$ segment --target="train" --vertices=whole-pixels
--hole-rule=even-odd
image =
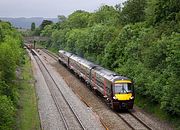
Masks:
[[[86,84],[92,88],[95,91],[101,94],[105,99],[107,103],[112,109],[116,110],[129,109],[133,109],[134,102],[135,96],[133,81],[127,77],[123,76],[120,75],[114,72],[102,67],[101,66],[96,64],[74,54],[63,50],[59,50],[58,57],[59,62],[63,64],[82,79],[84,80]]]

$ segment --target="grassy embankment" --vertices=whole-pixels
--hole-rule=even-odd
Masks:
[[[180,125],[179,127],[180,122],[180,119],[177,117],[169,115],[161,109],[160,110],[160,105],[152,102],[149,102],[149,100],[137,94],[136,95],[135,105],[143,109],[147,112],[154,115],[154,116],[159,118],[160,120],[164,121],[168,121],[176,130],[180,130]]]
[[[38,112],[37,105],[36,95],[35,90],[33,76],[31,67],[31,63],[28,56],[26,54],[25,59],[25,63],[23,67],[22,68],[22,72],[21,76],[23,77],[23,80],[20,81],[20,87],[19,91],[20,95],[19,106],[17,114],[17,129],[22,130],[40,130],[40,124]]]

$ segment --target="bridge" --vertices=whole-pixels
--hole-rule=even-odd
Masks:
[[[45,41],[49,40],[50,38],[49,37],[35,36],[30,36],[28,37],[24,37],[24,42],[25,46],[26,46],[31,49],[34,48],[35,50],[36,46],[36,42]]]
[[[37,36],[30,36],[28,37],[24,37],[24,43],[31,43],[31,44],[35,42],[42,41],[46,41],[50,39],[49,37]]]

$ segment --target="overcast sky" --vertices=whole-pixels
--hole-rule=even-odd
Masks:
[[[67,16],[76,10],[85,10],[89,12],[92,12],[98,9],[101,5],[105,4],[114,6],[115,5],[121,3],[122,3],[127,0],[0,0],[0,17],[48,17],[52,18],[53,17],[57,17],[57,15],[63,15]]]

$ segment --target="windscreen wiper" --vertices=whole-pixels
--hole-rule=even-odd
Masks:
[[[122,87],[123,91],[124,91],[128,94],[127,90],[123,87],[125,86]]]

